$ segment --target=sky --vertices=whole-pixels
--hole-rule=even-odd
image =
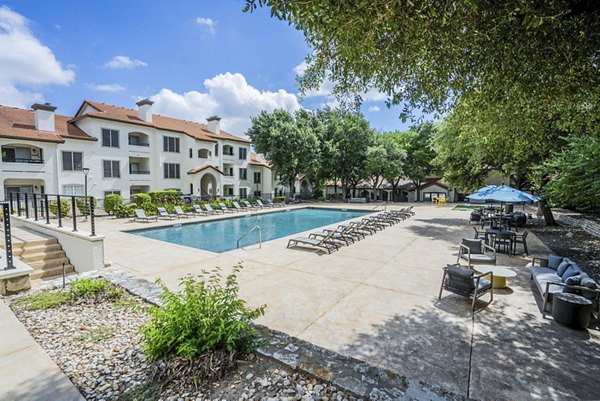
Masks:
[[[74,115],[83,101],[87,99],[135,109],[135,102],[146,97],[154,101],[154,113],[206,123],[207,116],[220,115],[221,128],[233,134],[243,135],[251,123],[250,118],[263,110],[272,111],[278,108],[294,111],[301,108],[314,109],[337,103],[330,93],[331,84],[327,82],[301,99],[295,78],[305,68],[304,57],[312,51],[305,42],[303,34],[284,22],[271,18],[268,9],[260,9],[252,14],[241,12],[246,2],[239,0],[180,0],[174,1],[144,0],[63,1],[17,0],[0,0],[0,104],[26,108],[37,102],[48,102],[56,106],[59,114]],[[399,120],[400,107],[387,108],[384,94],[370,92],[363,97],[362,112],[374,128],[381,131],[406,130],[410,125]]]

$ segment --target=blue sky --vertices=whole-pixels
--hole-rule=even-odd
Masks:
[[[44,1],[34,0],[0,1],[0,104],[26,108],[36,101],[46,101],[58,106],[57,113],[73,115],[84,98],[134,108],[136,100],[147,97],[155,101],[154,109],[157,113],[204,122],[210,114],[221,115],[223,127],[235,134],[242,134],[249,125],[249,117],[264,109],[269,111],[281,107],[292,110],[302,107],[313,109],[335,101],[328,94],[328,84],[304,99],[299,98],[295,79],[305,57],[311,50],[305,43],[303,35],[285,23],[271,18],[267,9],[259,10],[253,14],[242,13],[244,1],[200,1],[196,0],[160,1]],[[409,125],[398,118],[400,108],[387,109],[382,94],[369,93],[362,110],[374,128],[381,130],[407,129]]]

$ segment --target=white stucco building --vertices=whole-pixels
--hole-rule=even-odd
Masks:
[[[272,196],[273,180],[270,167],[261,156],[251,152],[250,140],[220,130],[220,118],[213,116],[204,124],[152,114],[152,101],[144,100],[137,103],[137,109],[129,109],[86,100],[73,117],[55,114],[55,107],[47,104],[36,104],[29,110],[0,106],[0,145],[3,153],[0,171],[1,197],[6,199],[9,193],[42,193],[74,195],[83,195],[85,179],[83,169],[88,169],[88,194],[102,200],[109,193],[119,193],[126,199],[136,193],[167,189],[179,189],[185,194],[208,197],[221,197]]]

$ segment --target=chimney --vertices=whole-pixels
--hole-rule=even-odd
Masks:
[[[221,134],[220,133],[220,122],[221,118],[215,115],[208,118],[207,117],[208,126],[208,130],[213,133],[217,135]]]
[[[153,102],[148,99],[144,99],[136,103],[138,107],[138,117],[142,120],[146,122],[151,123],[152,121],[152,106],[154,102]]]
[[[34,110],[35,122],[35,128],[40,131],[55,132],[55,117],[54,112],[57,108],[49,103],[41,104],[37,103],[30,106]]]

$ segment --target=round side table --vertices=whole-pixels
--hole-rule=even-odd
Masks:
[[[569,325],[584,329],[588,327],[590,322],[592,307],[592,302],[584,297],[570,293],[556,293],[553,295],[552,306],[552,315],[555,321],[562,324]]]

